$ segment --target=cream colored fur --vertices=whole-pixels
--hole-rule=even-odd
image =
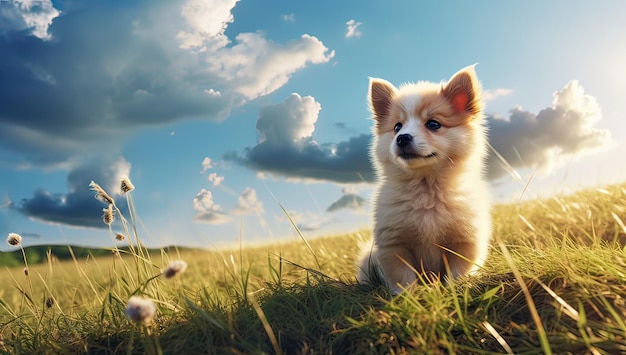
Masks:
[[[431,278],[464,275],[474,270],[482,264],[486,256],[491,233],[490,209],[487,185],[483,178],[484,158],[486,151],[486,130],[482,109],[481,88],[475,74],[474,67],[470,66],[459,71],[445,84],[422,82],[404,85],[398,88],[381,79],[371,79],[369,98],[374,120],[374,140],[371,150],[371,157],[377,170],[378,182],[373,199],[374,240],[372,244],[364,248],[359,265],[358,280],[364,283],[373,282],[375,271],[395,294],[418,280],[418,274]],[[436,130],[437,125],[429,120],[435,120],[441,126]]]

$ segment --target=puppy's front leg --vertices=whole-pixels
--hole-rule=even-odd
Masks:
[[[445,258],[444,263],[444,268],[442,271],[442,275],[451,275],[453,279],[468,273],[477,267],[474,263],[477,255],[477,247],[475,243],[469,242],[464,242],[462,243],[455,243],[447,247],[442,253],[442,257]],[[445,264],[447,264],[447,269],[445,265]]]
[[[392,293],[397,294],[401,293],[403,289],[415,282],[417,279],[416,271],[410,266],[411,256],[404,247],[385,247],[382,252],[380,248],[377,257],[378,264],[383,277]]]

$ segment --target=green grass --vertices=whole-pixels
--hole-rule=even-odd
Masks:
[[[140,247],[125,255],[78,257],[64,262],[49,255],[47,264],[29,265],[28,277],[21,267],[6,268],[0,277],[0,317],[1,350],[10,353],[151,353],[155,354],[230,353],[435,353],[491,354],[496,353],[534,354],[538,353],[611,354],[626,352],[626,227],[626,185],[617,185],[568,196],[494,207],[494,240],[487,262],[477,275],[463,277],[447,285],[439,283],[414,286],[394,298],[384,288],[358,285],[355,280],[355,260],[360,244],[369,241],[369,232],[317,239],[275,245],[214,252],[170,249],[153,254]],[[131,294],[152,298],[159,309],[152,324],[133,323],[125,316],[124,309]],[[161,270],[173,259],[183,259],[190,265],[186,272],[166,281],[160,274]]]

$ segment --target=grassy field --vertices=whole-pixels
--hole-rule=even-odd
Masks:
[[[354,260],[360,245],[371,238],[368,232],[268,246],[217,252],[169,249],[154,254],[138,246],[125,253],[60,261],[50,254],[46,263],[34,265],[6,268],[0,276],[0,351],[10,353],[148,353],[159,354],[236,353],[336,354],[361,353],[566,354],[609,354],[626,353],[626,184],[580,192],[575,195],[494,207],[494,238],[488,261],[478,274],[459,279],[449,284],[416,285],[394,298],[383,288],[356,285]],[[151,299],[157,314],[133,322],[124,312],[132,295]],[[189,266],[184,273],[161,273],[174,260],[185,260]],[[137,241],[130,222],[127,234]]]

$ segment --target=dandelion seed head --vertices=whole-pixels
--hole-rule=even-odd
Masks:
[[[21,243],[22,239],[21,235],[20,235],[16,233],[9,233],[8,237],[7,238],[7,243],[12,246],[19,246]]]
[[[98,184],[93,181],[91,181],[89,185],[92,190],[96,193],[95,198],[104,203],[113,204],[114,204],[114,202],[113,198],[109,196],[103,188]]]
[[[142,322],[146,324],[150,323],[154,317],[156,312],[156,307],[151,299],[144,298],[139,296],[131,296],[128,301],[125,311],[126,316],[131,320],[137,322]]]
[[[162,274],[166,279],[170,279],[176,276],[177,274],[185,272],[187,268],[188,264],[183,260],[177,260],[170,262],[170,263],[166,269],[162,270]]]
[[[134,186],[128,177],[123,177],[121,183],[121,189],[120,187],[121,194],[126,194],[124,193],[132,191],[136,188]]]
[[[124,241],[125,239],[125,235],[121,233],[117,232],[119,233],[116,233],[116,235],[115,239],[118,241]]]
[[[104,208],[102,218],[105,224],[109,225],[113,222],[115,218],[112,206],[113,205],[109,204],[108,208]]]

